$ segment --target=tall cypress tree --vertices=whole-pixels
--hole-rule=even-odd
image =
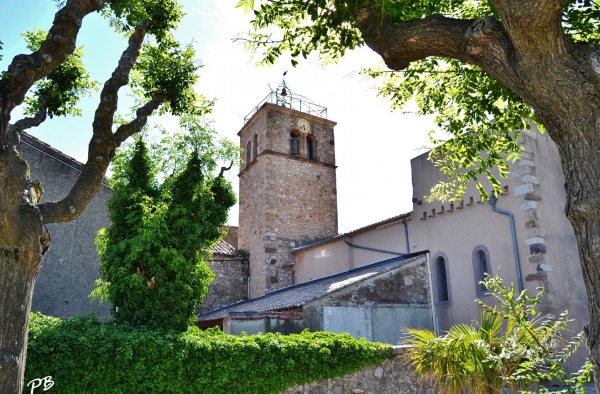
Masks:
[[[209,256],[207,248],[217,242],[222,235],[220,228],[226,221],[229,208],[237,202],[230,183],[221,176],[212,176],[209,171],[215,166],[212,162],[203,162],[197,150],[193,151],[184,169],[157,187],[154,178],[153,167],[145,145],[142,141],[136,141],[134,152],[123,164],[115,183],[115,192],[109,204],[110,217],[114,223],[97,238],[101,261],[101,272],[106,282],[104,292],[113,305],[113,314],[117,322],[126,322],[158,328],[184,330],[195,321],[195,310],[202,301],[214,276],[204,260]]]

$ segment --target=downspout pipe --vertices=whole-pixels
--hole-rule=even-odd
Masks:
[[[435,305],[435,301],[433,291],[433,278],[431,262],[430,257],[429,251],[426,255],[426,261],[428,272],[428,281],[430,292],[429,290],[430,296],[430,303],[431,307],[432,321],[434,329],[436,336],[440,336],[439,322]]]
[[[402,222],[404,226],[405,235],[406,247],[407,253],[410,253],[410,247],[409,240],[408,227],[406,219],[403,219]]]
[[[344,235],[343,239],[345,243],[351,247],[361,249],[372,251],[400,256],[402,256],[406,254],[407,253],[391,251],[375,248],[364,246],[354,244],[348,241],[348,236]]]
[[[516,232],[514,219],[514,215],[510,212],[496,207],[497,197],[493,193],[489,199],[489,203],[493,211],[509,216],[513,246],[514,257],[515,261],[518,285],[519,292],[522,292],[524,288],[522,279],[520,261],[516,236]]]

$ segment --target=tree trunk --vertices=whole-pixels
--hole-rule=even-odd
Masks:
[[[23,377],[25,365],[30,309],[35,280],[43,257],[49,245],[49,238],[41,217],[34,205],[41,196],[41,186],[28,180],[29,171],[25,162],[19,158],[13,147],[10,146],[0,150],[0,222],[0,394],[20,394],[23,389]]]
[[[564,125],[564,130],[571,131],[563,137],[553,138],[559,149],[564,173],[567,198],[566,205],[566,214],[572,224],[578,244],[578,248],[584,283],[587,291],[589,318],[589,324],[586,328],[587,345],[588,355],[594,366],[594,374],[596,386],[600,393],[600,114],[596,112],[591,117],[573,119],[568,125]]]

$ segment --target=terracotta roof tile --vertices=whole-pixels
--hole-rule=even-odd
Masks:
[[[241,254],[237,252],[233,246],[228,243],[223,239],[221,239],[217,244],[210,248],[209,249],[210,252],[214,255],[226,256],[237,257],[241,257]]]

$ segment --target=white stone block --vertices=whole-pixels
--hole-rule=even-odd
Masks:
[[[516,189],[515,187],[514,194],[516,196],[518,196],[533,192],[533,185],[529,183],[528,183],[517,186]]]
[[[522,159],[517,162],[517,165],[520,167],[526,166],[533,167],[535,166],[535,163],[531,160]]]
[[[520,167],[510,173],[514,177],[519,177],[523,176],[527,174],[531,174],[532,170],[532,167],[527,166],[521,167]]]
[[[544,238],[540,237],[533,237],[525,240],[525,241],[527,245],[538,244],[543,244],[544,242]]]
[[[537,202],[535,201],[527,201],[527,202],[521,205],[520,208],[523,211],[531,209],[537,209]]]
[[[539,184],[539,181],[537,177],[532,175],[531,175],[527,174],[529,175],[525,175],[520,179],[525,183]]]

